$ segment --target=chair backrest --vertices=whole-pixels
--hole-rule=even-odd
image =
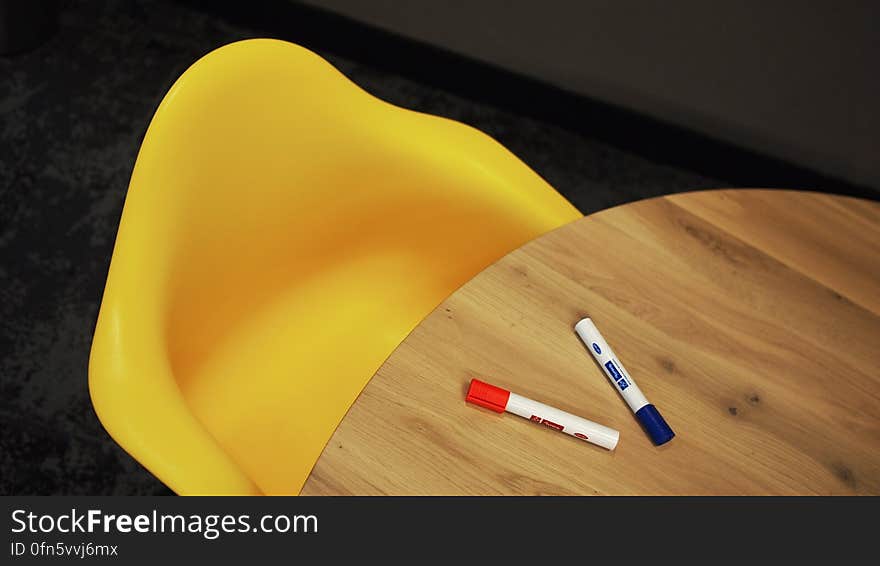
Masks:
[[[224,46],[199,60],[176,81],[156,112],[140,149],[122,216],[92,348],[89,379],[93,403],[104,426],[125,449],[178,493],[297,493],[332,432],[373,373],[419,321],[455,289],[498,258],[536,236],[579,217],[579,212],[522,162],[489,137],[460,123],[395,107],[362,91],[322,58],[299,46],[275,40],[250,40]]]

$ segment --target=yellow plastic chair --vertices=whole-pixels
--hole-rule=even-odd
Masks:
[[[298,46],[275,40],[249,40],[222,47],[199,60],[178,79],[157,110],[138,154],[124,208],[92,346],[89,373],[91,398],[102,424],[123,448],[178,494],[297,494],[334,430],[371,376],[407,334],[451,292],[497,259],[536,236],[580,217],[580,213],[536,174],[490,137],[460,123],[395,107],[364,92],[317,55]]]

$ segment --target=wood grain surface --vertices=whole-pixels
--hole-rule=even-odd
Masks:
[[[818,193],[758,190],[727,190],[689,193],[633,203],[591,215],[548,234],[509,254],[466,284],[423,321],[380,368],[332,436],[301,494],[880,494],[880,204]],[[510,414],[499,414],[464,403],[465,391],[472,376],[620,430],[619,447],[612,453]],[[669,444],[655,448],[573,331],[573,325],[588,313],[628,370],[678,435]]]

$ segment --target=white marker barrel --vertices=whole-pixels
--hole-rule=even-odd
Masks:
[[[467,401],[500,413],[506,411],[610,450],[615,448],[619,439],[619,432],[613,429],[519,395],[473,378],[466,397]]]
[[[646,398],[600,333],[590,318],[584,318],[575,325],[575,330],[601,368],[633,412],[655,445],[661,445],[672,439],[675,435],[660,413]]]

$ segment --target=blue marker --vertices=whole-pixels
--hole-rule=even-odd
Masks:
[[[590,318],[584,318],[575,325],[575,331],[584,342],[597,362],[631,409],[654,444],[659,446],[671,440],[675,435],[656,408],[649,402],[612,351]]]

